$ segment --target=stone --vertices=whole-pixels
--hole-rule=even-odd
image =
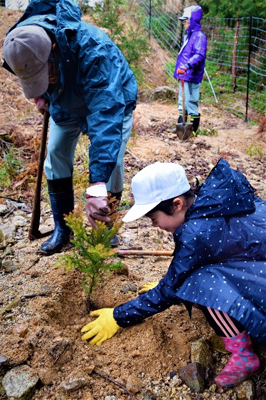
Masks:
[[[6,247],[8,243],[13,243],[14,241],[15,231],[16,229],[14,225],[9,223],[5,223],[7,224],[0,224],[0,244],[1,244],[5,247]]]
[[[35,371],[26,365],[22,365],[24,366],[19,366],[14,368],[7,372],[2,381],[2,384],[7,396],[11,400],[29,400],[33,394],[39,378]]]
[[[235,387],[235,391],[237,394],[237,399],[240,400],[252,400],[256,398],[256,394],[254,382],[250,380],[245,380],[247,381],[244,381],[237,386]]]
[[[8,363],[8,359],[4,356],[0,354],[0,367],[3,366],[7,365]]]
[[[214,334],[209,338],[209,341],[212,348],[216,351],[220,352],[221,353],[228,354],[228,351],[225,349],[224,344],[222,340],[218,335]]]
[[[12,220],[13,225],[17,228],[18,227],[22,227],[26,225],[27,223],[27,219],[25,217],[18,215],[17,215],[13,217]]]
[[[190,363],[185,366],[180,368],[179,375],[180,377],[185,383],[189,388],[195,392],[201,392],[205,389],[204,388],[205,367],[198,363]]]
[[[133,374],[128,377],[126,385],[127,390],[132,393],[135,394],[141,391],[142,386],[142,382],[138,377]]]
[[[38,374],[41,382],[42,382],[43,385],[51,385],[56,378],[57,371],[55,369],[51,368],[42,368],[38,370]]]
[[[19,335],[21,337],[25,337],[28,332],[28,325],[24,324],[19,324],[15,325],[13,329],[13,333]]]
[[[171,388],[172,387],[179,386],[182,384],[182,381],[178,375],[175,375],[172,379],[170,383]]]
[[[0,204],[0,215],[3,215],[7,213],[8,211],[8,207],[6,205],[2,204]]]
[[[86,385],[87,381],[85,377],[83,376],[69,376],[66,380],[61,383],[60,388],[68,392],[70,391],[74,391],[82,388]]]
[[[203,365],[206,369],[209,368],[212,360],[212,357],[208,343],[204,340],[197,340],[197,341],[191,343],[191,362],[194,363],[198,363]]]

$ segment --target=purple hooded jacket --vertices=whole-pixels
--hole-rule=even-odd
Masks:
[[[191,6],[184,10],[191,11],[190,24],[187,33],[187,38],[178,55],[174,74],[173,76],[178,79],[182,78],[188,81],[196,83],[200,83],[203,78],[205,63],[207,47],[207,39],[205,35],[201,30],[200,21],[202,17],[202,8],[199,6]],[[186,73],[180,76],[177,71],[180,66],[185,64],[189,67]]]

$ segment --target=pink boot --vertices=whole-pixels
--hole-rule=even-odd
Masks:
[[[244,331],[237,336],[229,337],[222,337],[226,350],[232,353],[232,355],[225,367],[215,379],[215,383],[223,387],[236,385],[237,384],[251,375],[259,369],[260,363],[259,359],[257,355],[253,353],[253,348],[251,340],[246,331]]]

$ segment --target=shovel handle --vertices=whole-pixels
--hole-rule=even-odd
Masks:
[[[34,240],[40,237],[39,227],[40,217],[41,188],[43,169],[45,153],[47,136],[49,120],[50,115],[48,111],[44,111],[43,120],[42,133],[41,144],[40,148],[38,166],[37,175],[37,179],[35,189],[35,193],[34,198],[32,215],[30,228],[29,233],[29,239]]]
[[[182,78],[181,82],[182,94],[182,106],[183,120],[183,124],[187,123],[186,122],[185,104],[185,94],[184,81]]]

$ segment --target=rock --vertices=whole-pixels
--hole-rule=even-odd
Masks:
[[[43,385],[51,385],[55,379],[56,377],[57,372],[55,369],[51,368],[41,368],[43,369],[39,369],[38,372],[39,377]]]
[[[17,215],[12,218],[12,222],[13,224],[16,228],[25,226],[27,223],[27,219],[25,217],[18,215]]]
[[[5,273],[11,273],[15,271],[16,270],[16,266],[13,262],[12,260],[3,260],[1,265],[3,270],[4,270]]]
[[[113,395],[111,396],[106,396],[104,400],[117,400],[117,397]]]
[[[86,385],[87,381],[85,377],[83,376],[69,376],[66,380],[61,383],[60,388],[68,392],[70,391],[74,391],[80,389]]]
[[[204,388],[205,367],[198,363],[190,363],[185,366],[180,368],[179,374],[181,379],[184,381],[186,385],[194,391],[197,392],[201,392],[205,389]]]
[[[175,375],[172,379],[170,383],[171,388],[172,387],[179,386],[182,384],[182,380],[180,379],[178,375]]]
[[[209,388],[210,392],[215,393],[217,388],[216,384],[212,384]]]
[[[71,361],[73,357],[73,355],[71,349],[71,341],[59,337],[54,340],[54,341],[51,346],[47,349],[47,354],[52,358],[55,363],[59,365],[63,365]]]
[[[209,339],[211,347],[215,350],[222,353],[228,354],[227,350],[225,349],[224,344],[222,340],[218,335],[214,334]]]
[[[120,291],[123,293],[126,293],[131,292],[136,293],[138,290],[136,285],[130,284],[126,284],[128,285],[124,285],[121,289]]]
[[[170,379],[171,379],[175,376],[177,375],[177,371],[174,370],[170,372]]]
[[[8,211],[8,207],[6,205],[2,204],[0,204],[0,215],[3,215],[7,213]]]
[[[133,374],[131,375],[130,375],[127,381],[126,386],[127,390],[134,394],[135,394],[141,391],[142,386],[142,382],[138,377]]]
[[[3,366],[7,365],[8,364],[8,360],[5,356],[1,355],[0,356],[0,367]]]
[[[18,334],[21,337],[25,337],[26,333],[27,335],[28,329],[28,325],[24,324],[19,324],[15,326],[14,325],[13,332],[14,334]]]
[[[11,400],[27,400],[31,398],[36,386],[39,379],[38,375],[29,367],[25,365],[11,369],[5,376],[2,381],[2,384],[7,396]]]
[[[235,386],[235,391],[237,394],[237,399],[240,400],[252,400],[256,398],[256,394],[255,389],[254,382],[250,380],[245,380],[247,381],[244,381],[236,387]]]
[[[15,230],[16,230],[15,226],[9,223],[5,224],[0,224],[0,244],[1,244],[5,247],[6,247],[8,243],[12,243],[14,242]]]
[[[212,357],[208,343],[204,340],[197,340],[197,341],[191,343],[191,362],[194,363],[198,363],[203,365],[206,369],[211,365]]]

